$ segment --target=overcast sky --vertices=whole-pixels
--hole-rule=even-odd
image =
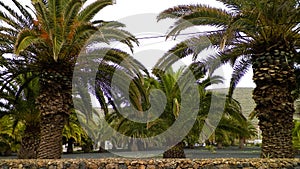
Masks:
[[[112,20],[116,20],[122,22],[126,24],[128,30],[137,36],[138,38],[164,35],[168,31],[168,27],[174,22],[172,20],[164,21],[157,23],[155,19],[156,15],[160,12],[168,8],[179,5],[188,4],[204,4],[209,5],[214,7],[225,8],[221,3],[214,0],[116,0],[116,4],[109,6],[105,7],[95,18],[109,21]],[[165,52],[182,39],[178,38],[175,41],[170,39],[166,42],[164,38],[156,38],[152,39],[141,40],[140,46],[135,48],[133,55],[137,57],[144,64],[149,67],[151,67],[159,56]],[[255,86],[252,81],[252,69],[242,79],[238,86],[241,87],[253,87]],[[228,66],[224,66],[221,71],[222,76],[226,79],[225,83],[225,87],[228,87],[231,73],[232,69]],[[212,30],[212,28],[206,27],[189,30],[191,32],[207,31]],[[22,3],[26,4],[30,4],[30,0],[22,0]],[[0,0],[8,3],[12,2],[5,0]],[[93,0],[89,0],[88,2],[94,1]],[[152,56],[154,52],[155,56]]]
[[[214,0],[116,0],[116,4],[107,7],[102,10],[96,17],[106,20],[117,20],[122,22],[126,24],[129,31],[133,33],[138,37],[145,37],[159,35],[164,34],[168,31],[167,27],[163,30],[162,26],[156,26],[159,25],[171,25],[174,21],[168,21],[168,23],[157,23],[154,17],[151,21],[152,14],[155,15],[159,13],[164,10],[174,6],[188,4],[205,4],[211,6],[225,9],[225,6],[221,3]],[[139,52],[143,54],[147,61],[141,60],[144,64],[148,63],[151,51],[158,54],[168,50],[177,42],[170,42],[172,40],[168,40],[169,42],[163,42],[166,40],[163,38],[159,38],[157,39],[151,39],[143,40],[140,46],[136,48],[134,56],[136,55],[140,58]],[[251,70],[243,77],[238,86],[241,87],[253,87],[255,86],[252,80],[252,70]],[[221,69],[221,73],[226,80],[225,83],[225,87],[229,87],[229,82],[231,75],[232,70],[231,70],[230,66],[225,66]],[[212,29],[204,27],[205,28],[198,28],[195,30],[191,30],[191,32],[196,31],[208,31]],[[145,29],[143,33],[140,29],[144,29]],[[157,28],[161,28],[158,32]],[[152,29],[154,31],[148,31]],[[154,57],[153,55],[150,57]]]

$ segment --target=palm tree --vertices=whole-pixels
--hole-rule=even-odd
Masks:
[[[179,111],[174,112],[176,105],[173,105],[173,99],[177,99],[172,94],[176,95],[178,97],[179,92],[174,89],[176,86],[176,81],[179,75],[171,71],[172,75],[162,77],[158,80],[152,77],[139,77],[143,79],[134,78],[135,82],[130,85],[129,90],[129,98],[123,97],[120,102],[114,102],[114,106],[116,107],[116,111],[108,115],[106,119],[115,130],[131,138],[126,140],[130,146],[129,148],[133,151],[141,150],[145,148],[138,145],[141,140],[147,140],[147,138],[153,137],[160,133],[164,132],[175,121],[175,117]],[[157,112],[147,112],[146,110],[151,106],[149,101],[150,93],[152,89],[157,89],[161,90],[166,94],[167,104],[165,109],[160,117],[146,122],[132,121],[133,118],[138,117],[138,119],[145,119]],[[159,146],[159,142],[163,142],[170,141],[171,140],[155,140],[156,142],[146,142],[143,144],[153,144]],[[173,157],[185,157],[183,150],[183,147],[180,146],[181,154],[177,153],[177,156]],[[151,103],[157,105],[156,101],[157,103],[165,101],[159,99],[154,101]],[[126,107],[122,108],[121,107],[124,103],[128,103]],[[130,106],[134,106],[135,111],[130,110]],[[126,118],[121,113],[126,112]],[[125,91],[118,91],[124,95]],[[139,83],[139,81],[143,81],[143,83]],[[153,104],[152,107],[156,107]]]
[[[156,76],[157,82],[152,88],[161,90],[165,95],[166,99],[166,103],[165,108],[160,116],[160,120],[161,118],[165,127],[164,130],[170,129],[173,124],[180,121],[181,130],[187,132],[178,132],[174,134],[174,129],[171,134],[174,136],[171,136],[166,137],[165,144],[170,146],[163,154],[163,158],[185,158],[184,147],[184,142],[181,140],[185,137],[180,134],[187,134],[188,132],[186,128],[190,123],[192,128],[194,122],[191,118],[192,114],[197,114],[198,107],[199,105],[192,101],[194,96],[200,97],[198,92],[203,89],[197,84],[197,80],[204,78],[204,71],[194,72],[192,68],[196,65],[191,65],[186,67],[182,67],[178,70],[174,71],[172,67],[165,69],[157,69],[156,66],[153,70],[153,74]],[[194,79],[186,79],[190,72],[194,75]],[[184,119],[180,119],[180,117],[185,117]],[[185,103],[188,102],[188,104]]]
[[[254,75],[253,79],[256,85],[253,95],[256,106],[255,110],[259,120],[259,125],[262,132],[263,139],[261,157],[284,158],[289,158],[294,157],[292,145],[292,140],[293,118],[294,108],[293,104],[294,100],[291,93],[296,87],[295,83],[294,64],[299,55],[299,27],[299,1],[293,0],[279,0],[275,1],[261,0],[244,1],[238,0],[220,0],[229,10],[225,10],[204,5],[182,5],[168,9],[160,13],[158,17],[159,20],[169,18],[177,19],[170,31],[167,37],[178,35],[181,31],[193,26],[208,25],[217,27],[219,30],[204,33],[196,36],[189,40],[174,47],[172,51],[177,53],[181,58],[193,53],[195,57],[199,53],[200,39],[206,36],[211,40],[212,44],[220,49],[219,54],[203,59],[210,68],[217,67],[225,63],[230,63],[233,67],[233,71],[229,95],[231,96],[234,89],[241,78],[252,66]],[[166,55],[163,60],[171,61],[170,55]],[[166,65],[170,62],[165,62],[160,65]]]
[[[22,134],[24,129],[24,125],[20,123],[16,124],[14,118],[9,115],[5,115],[0,118],[0,154],[7,155],[11,155],[12,152],[16,152],[20,147],[21,137]]]
[[[67,153],[73,153],[74,149],[73,148],[73,144],[75,143],[79,143],[77,144],[82,145],[82,138],[88,138],[87,134],[86,133],[82,127],[76,115],[78,115],[74,112],[72,112],[67,120],[67,122],[65,126],[64,125],[63,133],[63,137],[64,137],[67,144]]]
[[[29,28],[22,29],[18,35],[14,48],[14,54],[27,57],[34,61],[35,71],[39,72],[39,82],[40,88],[39,95],[36,101],[39,110],[41,114],[41,139],[38,152],[38,158],[60,158],[62,150],[62,132],[67,119],[73,108],[72,101],[72,74],[77,57],[89,38],[94,34],[98,35],[102,38],[94,39],[97,42],[103,42],[107,43],[113,40],[117,41],[119,40],[131,47],[131,42],[136,42],[133,36],[119,27],[124,25],[113,22],[105,22],[101,20],[93,20],[93,17],[102,9],[107,6],[112,4],[112,0],[99,0],[85,6],[86,1],[60,0],[40,0],[36,1],[32,1],[34,16],[25,15],[30,19],[32,23]],[[22,14],[29,12],[21,10]],[[23,55],[27,52],[30,52],[30,55]],[[5,18],[8,20],[11,18]]]
[[[36,107],[35,100],[39,90],[37,77],[37,73],[34,73],[36,67],[31,64],[35,61],[33,49],[22,52],[22,57],[14,58],[14,45],[16,42],[18,33],[23,29],[31,29],[34,21],[33,17],[28,9],[15,0],[12,0],[15,8],[12,8],[3,2],[0,2],[0,6],[4,9],[0,11],[0,19],[3,23],[0,27],[1,30],[0,35],[0,42],[1,46],[0,53],[2,70],[1,73],[1,97],[4,102],[1,106],[1,116],[7,114],[13,118],[15,126],[21,124],[25,127],[25,128],[22,134],[21,145],[18,152],[18,158],[37,158],[37,151],[39,143],[40,127],[40,114]]]
[[[191,81],[185,81],[186,75],[195,65],[188,67],[182,68],[175,72],[171,69],[161,70],[154,69],[154,77],[143,77],[142,84],[137,82],[131,84],[139,84],[139,85],[131,85],[129,89],[128,88],[130,94],[129,98],[124,98],[123,103],[129,103],[134,106],[138,110],[144,110],[141,112],[129,110],[125,117],[117,111],[121,109],[116,109],[116,113],[109,114],[107,120],[115,129],[117,131],[132,138],[132,140],[128,140],[133,147],[131,148],[140,150],[144,147],[135,146],[135,143],[141,140],[147,140],[144,144],[154,144],[158,147],[169,148],[163,154],[163,158],[183,158],[185,155],[183,150],[184,146],[182,140],[185,135],[181,135],[187,124],[193,125],[193,119],[191,122],[190,112],[197,111],[197,105],[189,106],[191,104],[182,104],[182,97],[190,103],[190,99],[195,99],[191,96],[195,96],[190,92],[196,92],[190,88]],[[136,116],[140,119],[147,118],[160,112],[160,114],[157,118],[146,122],[139,122],[128,120]],[[180,122],[181,131],[174,135],[174,129],[169,130],[174,123],[178,123],[178,117]],[[206,86],[200,82],[197,86],[196,80],[192,84],[199,87],[199,96]],[[168,133],[164,137],[156,140],[150,139],[148,140],[155,141],[150,143],[146,138],[160,138],[158,137],[154,137],[162,133]],[[205,76],[203,72],[193,72],[196,79],[201,79]],[[152,92],[159,90],[165,94],[165,98],[160,96],[160,93]],[[207,86],[206,87],[213,83],[209,80],[204,80]],[[123,107],[122,111],[126,111],[127,107]],[[163,108],[162,112],[158,109]],[[187,111],[181,111],[181,109],[185,110]],[[140,87],[136,89],[136,86]],[[183,96],[182,93],[186,93]]]
[[[146,68],[131,56],[124,52],[116,57],[114,50],[110,50],[103,59],[100,64],[101,65],[98,70],[96,78],[96,97],[104,110],[105,118],[100,120],[106,120],[117,132],[122,133],[126,137],[114,136],[107,137],[107,139],[114,139],[111,141],[120,142],[124,144],[130,144],[129,148],[132,150],[137,150],[137,143],[140,137],[145,139],[153,134],[153,130],[162,130],[152,125],[157,122],[145,123],[140,123],[131,121],[130,117],[143,119],[147,118],[145,114],[141,113],[149,108],[149,101],[147,87],[149,84],[148,80],[149,74]],[[109,113],[106,105],[111,105],[114,111]],[[127,117],[124,117],[121,113],[126,111]],[[128,91],[129,95],[127,96]]]
[[[19,123],[23,124],[25,127],[24,133],[22,135],[21,146],[18,152],[18,158],[37,158],[37,150],[39,142],[39,111],[35,107],[35,100],[38,94],[39,87],[38,84],[37,74],[31,72],[30,68],[31,66],[31,60],[24,58],[17,58],[5,57],[4,54],[12,55],[14,42],[16,41],[16,36],[19,31],[22,27],[22,24],[25,27],[29,27],[30,20],[27,22],[28,18],[24,17],[27,13],[23,15],[19,15],[15,13],[7,6],[5,6],[1,1],[0,6],[7,10],[12,17],[10,21],[6,23],[12,26],[5,29],[5,27],[1,27],[1,29],[6,30],[0,33],[2,37],[7,39],[5,43],[1,44],[1,56],[3,57],[1,65],[2,67],[0,82],[0,95],[2,100],[1,105],[2,110],[0,116],[6,115],[10,115],[14,120],[15,126]],[[17,1],[13,1],[20,10],[25,10]],[[5,12],[1,11],[2,15]],[[23,53],[26,55],[29,53]]]
[[[300,147],[300,124],[299,119],[296,119],[295,122],[295,128],[294,126],[292,137],[293,135],[293,145],[296,150],[299,151]]]
[[[109,104],[117,112],[121,104],[128,104],[127,98],[123,97],[125,92],[124,87],[129,79],[133,80],[131,87],[132,94],[139,95],[139,98],[144,98],[143,93],[138,91],[144,80],[138,77],[149,74],[144,66],[127,53],[117,49],[99,48],[96,47],[84,54],[90,56],[92,64],[96,63],[97,67],[96,72],[95,72],[87,66],[85,61],[81,62],[77,65],[76,74],[84,73],[84,76],[76,77],[76,82],[74,85],[77,91],[72,93],[76,96],[73,100],[77,103],[75,107],[81,124],[95,144],[100,141],[101,145],[105,139],[108,140],[113,137],[111,132],[103,125],[105,116],[109,115],[108,106]],[[100,114],[92,108],[90,93],[93,94],[98,100],[104,113],[105,114]],[[138,99],[133,100],[134,105],[140,105]],[[93,77],[92,73],[95,73],[96,77],[95,79],[88,77]],[[114,78],[121,81],[118,82],[114,82]],[[113,97],[117,94],[121,94],[122,96]],[[92,56],[98,57],[94,61]],[[110,132],[108,135],[107,132]]]
[[[38,79],[30,80],[30,83],[27,83],[29,78],[32,78],[32,75],[29,73],[24,75],[20,75],[16,78],[9,84],[5,84],[6,82],[1,79],[0,84],[2,92],[0,94],[2,101],[1,100],[2,106],[2,110],[0,116],[7,115],[13,118],[15,126],[17,126],[20,124],[24,125],[24,133],[20,136],[22,136],[21,142],[21,146],[18,152],[18,158],[37,158],[37,149],[39,144],[40,124],[40,115],[39,111],[35,108],[36,104],[35,105],[35,100],[38,94]]]
[[[245,143],[245,139],[250,138],[255,135],[251,122],[243,115],[242,109],[239,102],[236,100],[230,97],[229,96],[226,100],[224,113],[222,118],[216,129],[216,133],[220,132],[220,135],[217,134],[215,135],[220,137],[222,141],[227,139],[225,139],[228,135],[234,138],[229,138],[229,140],[233,140],[235,138],[239,138],[240,142],[239,148],[243,148],[243,146]]]

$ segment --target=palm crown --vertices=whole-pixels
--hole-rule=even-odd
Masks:
[[[1,35],[0,42],[4,47],[0,49],[2,53],[13,53],[19,56],[18,60],[25,66],[20,69],[16,69],[12,74],[10,71],[10,79],[15,78],[14,74],[19,74],[26,71],[37,72],[32,74],[38,77],[40,87],[39,94],[36,100],[38,110],[41,112],[41,122],[44,124],[56,123],[52,129],[50,125],[45,125],[41,126],[41,141],[38,158],[60,158],[61,142],[56,140],[61,140],[62,129],[66,119],[72,111],[73,106],[72,101],[72,75],[76,60],[84,46],[89,42],[100,43],[108,43],[112,41],[119,41],[125,44],[131,48],[137,41],[130,33],[122,29],[123,24],[116,22],[107,22],[100,20],[94,20],[94,16],[102,9],[107,6],[112,4],[111,0],[98,0],[87,5],[85,0],[36,0],[32,1],[33,9],[26,8],[14,0],[17,8],[15,11],[2,3],[0,5],[5,8],[9,15],[4,12],[0,14],[1,20],[10,26],[1,26]],[[55,137],[48,134],[50,130],[56,133]],[[10,40],[5,42],[4,37]],[[52,147],[49,151],[48,147]],[[3,61],[6,65],[8,63]],[[54,139],[53,141],[48,139]]]
[[[252,64],[251,59],[253,57],[267,49],[275,48],[279,46],[285,46],[294,51],[300,48],[299,45],[299,34],[300,28],[298,27],[299,21],[299,2],[295,1],[273,1],[275,2],[254,0],[255,1],[225,0],[219,0],[223,2],[229,10],[225,10],[204,5],[183,5],[168,9],[160,13],[158,17],[158,20],[169,18],[175,18],[177,19],[167,36],[177,36],[181,31],[190,27],[202,25],[210,25],[219,28],[218,30],[199,35],[186,41],[191,42],[206,36],[210,39],[212,45],[218,46],[221,50],[218,58],[220,62],[213,62],[219,65],[229,61],[233,65],[234,71],[232,78],[231,85],[233,90],[242,76],[248,71]],[[195,44],[191,44],[180,49],[187,52],[184,54],[193,54],[197,55],[200,52],[194,48]],[[206,58],[204,62],[208,63],[215,60],[216,56],[211,56],[210,58]],[[179,49],[180,45],[178,45],[172,50]],[[183,57],[187,55],[181,56],[178,57]]]
[[[293,157],[291,132],[293,127],[293,115],[294,111],[292,91],[296,88],[296,79],[294,71],[294,63],[299,61],[300,36],[299,31],[300,31],[299,22],[300,18],[299,1],[293,0],[278,0],[274,1],[260,0],[247,1],[237,0],[220,0],[229,10],[221,9],[203,5],[183,5],[168,9],[159,14],[158,20],[169,18],[177,19],[166,37],[179,35],[181,31],[194,26],[209,25],[217,27],[218,31],[213,31],[198,35],[178,44],[167,53],[161,60],[160,67],[167,66],[171,63],[176,61],[173,55],[177,55],[178,59],[193,54],[195,59],[203,48],[203,36],[209,38],[213,46],[217,47],[219,50],[218,54],[203,59],[200,63],[204,63],[205,67],[211,71],[223,64],[229,62],[233,67],[233,71],[230,85],[229,96],[232,96],[233,91],[240,79],[252,66],[254,75],[253,77],[256,87],[253,93],[253,98],[256,104],[255,111],[259,119],[259,124],[263,134],[262,157]]]
[[[104,0],[96,1],[84,8],[82,8],[86,1],[76,1],[66,0],[62,1],[58,0],[50,0],[48,1],[37,1],[33,2],[34,9],[36,10],[35,14],[36,19],[33,19],[33,29],[25,29],[20,32],[15,46],[15,53],[18,54],[31,45],[37,46],[43,49],[43,51],[39,51],[42,55],[38,56],[40,60],[51,61],[52,58],[54,61],[63,60],[69,60],[77,56],[82,48],[90,37],[97,32],[99,37],[102,37],[96,40],[108,43],[111,40],[120,40],[132,47],[131,41],[137,42],[132,35],[125,31],[118,28],[125,26],[123,24],[115,22],[107,22],[100,20],[91,21],[96,14],[104,7],[113,3],[109,0]],[[45,56],[52,56],[50,58]]]

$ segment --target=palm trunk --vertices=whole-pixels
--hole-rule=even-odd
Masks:
[[[245,137],[240,137],[239,140],[239,149],[243,149],[245,145],[246,141]]]
[[[102,153],[106,152],[105,147],[105,142],[104,141],[100,141],[99,151],[97,152]]]
[[[73,138],[69,138],[71,139],[68,139],[67,144],[67,153],[71,154],[72,153],[74,152],[74,146],[73,148],[75,140]]]
[[[24,136],[22,138],[21,143],[21,147],[18,153],[18,158],[21,159],[36,159],[37,157],[37,152],[39,144],[39,139],[40,141],[39,135],[40,137],[40,131],[39,124],[35,125],[27,125],[24,132]]]
[[[181,142],[175,145],[171,148],[163,153],[163,158],[186,158],[184,150],[184,144],[185,143]]]
[[[62,148],[62,133],[64,126],[66,117],[63,116],[65,115],[57,114],[54,115],[50,114],[52,115],[43,116],[41,120],[42,124],[41,129],[41,141],[39,146],[38,157],[38,158],[43,159],[59,159],[61,158]]]
[[[84,153],[89,153],[93,151],[93,142],[90,140],[88,140],[83,146],[82,144],[82,149]]]
[[[292,138],[293,120],[294,106],[293,104],[294,100],[291,93],[295,88],[295,78],[292,59],[293,54],[284,50],[280,51],[278,50],[274,50],[264,54],[253,58],[253,69],[254,75],[253,79],[256,85],[256,87],[253,93],[253,98],[256,104],[256,110],[259,121],[259,125],[262,132],[262,148],[261,157],[274,158],[293,158],[294,156],[292,145]]]
[[[62,150],[62,134],[64,126],[69,115],[72,107],[72,90],[71,80],[72,75],[69,70],[72,70],[66,65],[55,63],[47,64],[51,66],[50,68],[45,67],[40,78],[40,94],[37,99],[38,108],[41,114],[41,128],[40,143],[38,153],[38,158],[45,159],[57,159],[61,158]]]
[[[220,142],[217,142],[217,148],[219,149],[223,149],[223,144],[220,140]]]

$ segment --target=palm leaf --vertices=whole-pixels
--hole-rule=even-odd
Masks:
[[[251,61],[249,58],[245,57],[239,60],[234,64],[233,71],[231,78],[229,92],[229,97],[232,97],[234,89],[236,88],[236,86],[241,79],[247,72],[251,67],[252,62]]]
[[[31,14],[30,14],[28,10],[27,10],[16,0],[12,0],[14,4],[20,12],[25,18],[26,19],[23,19],[20,17],[19,16],[17,20],[19,21],[23,21],[23,25],[28,25],[28,26],[32,24],[33,18]]]
[[[197,11],[187,15],[185,15],[181,18],[177,20],[171,30],[168,34],[167,37],[173,36],[177,36],[181,31],[190,27],[201,25],[211,25],[222,28],[226,28],[229,23],[230,23],[232,16],[231,14],[224,10],[223,10],[216,8],[209,7],[203,6],[198,6],[198,10]]]
[[[209,47],[210,47],[211,44],[209,40],[204,36],[200,36],[198,37],[193,37],[189,39],[183,41],[177,44],[172,48],[165,53],[159,60],[154,67],[154,74],[156,70],[157,71],[161,70],[162,71],[169,67],[179,60],[191,54],[193,55],[194,59],[195,60],[200,52],[205,49]]]
[[[81,22],[87,22],[93,19],[93,18],[98,12],[99,11],[105,7],[109,5],[112,5],[112,1],[110,0],[98,0],[90,4],[86,7],[79,13],[78,20]]]
[[[159,21],[163,19],[171,18],[172,19],[176,19],[185,15],[191,14],[193,12],[197,11],[199,6],[197,5],[181,5],[165,10],[162,12],[157,16],[157,20]]]
[[[40,38],[35,34],[36,33],[28,29],[24,29],[24,30],[20,32],[17,38],[16,44],[15,47],[15,51],[14,51],[17,55],[25,49],[31,45],[38,42],[39,40],[40,42]]]

